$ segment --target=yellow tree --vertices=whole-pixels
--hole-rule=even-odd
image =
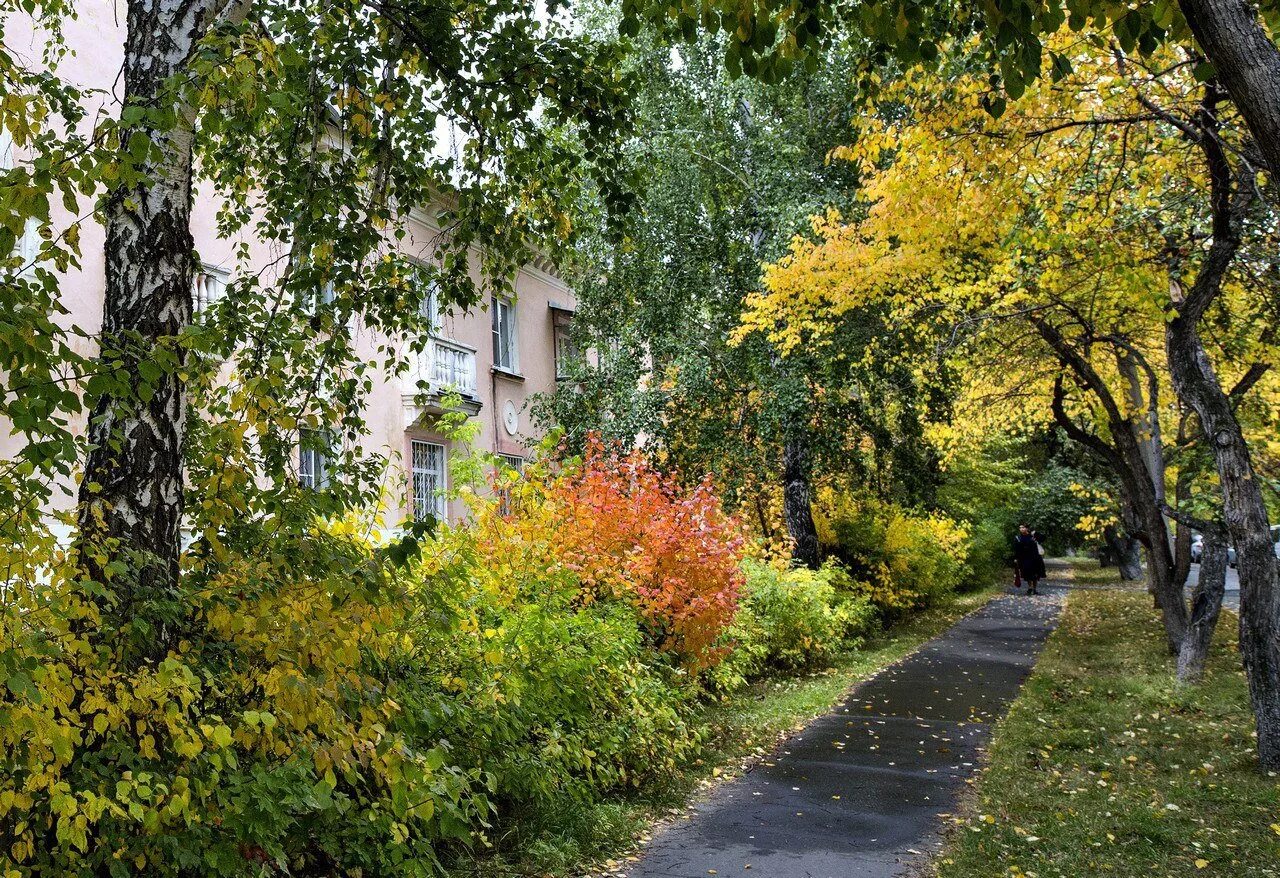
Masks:
[[[1183,593],[1185,564],[1177,564],[1166,524],[1165,467],[1161,426],[1173,413],[1164,353],[1172,268],[1193,278],[1220,262],[1213,342],[1224,376],[1238,383],[1223,395],[1238,402],[1247,390],[1271,392],[1270,335],[1266,322],[1239,318],[1259,312],[1253,304],[1275,290],[1275,277],[1260,272],[1267,246],[1274,246],[1274,217],[1254,198],[1249,230],[1229,258],[1214,263],[1205,236],[1212,233],[1213,177],[1202,156],[1205,126],[1245,170],[1256,149],[1228,107],[1215,97],[1211,114],[1205,103],[1218,89],[1193,75],[1200,59],[1170,51],[1137,60],[1102,41],[1062,37],[1054,48],[1072,61],[1072,74],[1042,80],[996,120],[987,111],[995,98],[987,79],[957,68],[935,73],[914,71],[883,87],[878,108],[836,158],[857,163],[865,177],[866,214],[851,221],[833,213],[814,219],[812,236],[796,240],[788,256],[765,270],[764,289],[748,306],[742,332],[765,331],[782,350],[828,338],[832,326],[869,304],[889,305],[902,323],[915,322],[968,379],[966,397],[987,424],[1050,417],[1115,470],[1133,524],[1144,546],[1171,650],[1202,651],[1217,608],[1212,595],[1196,604],[1198,616],[1189,620]],[[1264,601],[1254,609],[1275,614]],[[1216,535],[1212,522],[1195,521]]]

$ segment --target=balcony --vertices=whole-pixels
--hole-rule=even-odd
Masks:
[[[462,397],[461,410],[472,416],[478,414],[482,405],[477,395],[476,352],[470,347],[443,339],[433,338],[422,352],[417,355],[417,360],[409,375],[409,386],[403,396],[406,408],[412,410],[409,422],[414,423],[424,415],[444,413],[443,398],[454,392]],[[424,393],[421,389],[423,382],[428,386]]]

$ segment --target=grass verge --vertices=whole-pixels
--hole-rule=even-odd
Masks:
[[[1171,661],[1164,652],[1159,622],[1145,593],[1128,591],[1078,591],[1071,593],[1060,623],[1014,707],[997,732],[966,816],[959,819],[934,867],[939,878],[1048,878],[1085,876],[1274,876],[1280,874],[1280,780],[1256,769],[1246,686],[1235,647],[1235,616],[1224,612],[1203,684],[1180,688],[1173,679]]]
[[[705,705],[698,720],[706,731],[706,742],[700,759],[663,785],[653,785],[629,796],[595,803],[565,803],[553,813],[520,815],[493,840],[496,852],[456,866],[450,873],[458,878],[509,878],[514,875],[554,878],[612,871],[622,866],[628,853],[647,838],[657,822],[687,806],[701,791],[737,774],[756,759],[770,753],[783,738],[833,707],[852,686],[909,654],[963,616],[986,603],[999,589],[995,587],[958,595],[867,640],[859,648],[842,653],[830,667],[809,674],[764,680],[723,702]]]

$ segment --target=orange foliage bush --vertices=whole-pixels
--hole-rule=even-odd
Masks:
[[[735,616],[743,575],[740,568],[745,542],[739,522],[724,511],[709,478],[690,490],[681,486],[672,476],[661,473],[638,452],[621,454],[592,439],[581,463],[546,479],[540,505],[552,534],[548,547],[560,562],[580,578],[583,604],[609,597],[633,603],[658,647],[677,653],[687,668],[696,670],[714,663],[719,656],[714,644]],[[534,515],[527,503],[517,503],[511,517]]]

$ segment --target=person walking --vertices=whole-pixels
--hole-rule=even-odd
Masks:
[[[1014,541],[1014,549],[1015,563],[1021,579],[1027,583],[1029,595],[1038,593],[1037,588],[1039,582],[1045,578],[1046,572],[1041,544],[1037,541],[1028,525],[1022,524]]]

